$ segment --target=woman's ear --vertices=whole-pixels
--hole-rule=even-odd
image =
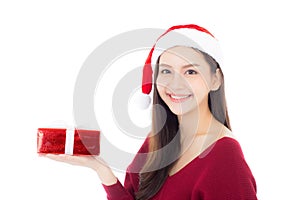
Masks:
[[[211,91],[215,91],[218,90],[221,85],[223,77],[222,74],[221,70],[218,68],[217,68],[215,73],[212,76],[212,78]]]

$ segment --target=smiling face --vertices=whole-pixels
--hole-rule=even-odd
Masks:
[[[181,115],[188,113],[196,109],[201,109],[201,106],[208,106],[207,102],[208,100],[208,93],[215,88],[219,86],[216,82],[217,76],[211,73],[211,70],[209,65],[202,54],[194,49],[187,47],[178,46],[169,49],[160,56],[158,73],[156,81],[157,89],[160,96],[174,114]]]

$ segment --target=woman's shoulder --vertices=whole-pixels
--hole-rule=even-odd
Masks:
[[[237,138],[225,136],[221,138],[212,145],[206,150],[206,154],[202,154],[200,161],[201,160],[205,163],[205,167],[211,171],[214,176],[224,176],[225,173],[229,176],[234,176],[239,174],[240,178],[245,176],[251,179],[253,179],[252,173],[247,163],[243,153],[242,148]]]
[[[232,152],[240,153],[242,152],[240,144],[238,140],[231,130],[223,125],[222,125],[220,129],[220,131],[216,131],[218,134],[217,138],[213,143],[212,141],[211,145],[207,148],[205,153],[211,152],[219,155],[223,155],[229,151],[234,151]]]
[[[218,193],[210,193],[206,195],[218,195],[213,199],[220,199],[221,196],[227,195],[231,197],[230,199],[243,199],[240,197],[249,197],[249,199],[258,199],[255,197],[256,193],[256,183],[253,175],[244,157],[241,146],[237,138],[231,137],[226,136],[219,139],[211,148],[210,152],[205,156],[199,160],[199,164],[205,168],[205,174],[204,178],[197,182],[197,188],[203,192],[209,192],[218,190]],[[207,190],[207,185],[212,186],[212,188]],[[211,184],[207,184],[206,180]]]
[[[227,150],[231,151],[240,152],[242,151],[241,146],[237,138],[232,132],[232,131],[225,127],[222,135],[216,142],[216,147],[218,147],[217,150],[225,151]]]
[[[232,157],[240,158],[244,159],[244,157],[242,149],[240,144],[236,137],[235,137],[231,134],[227,134],[217,140],[216,142],[211,145],[202,153],[201,157],[203,158],[209,155],[208,159],[209,158],[213,158],[213,160],[220,161],[220,160],[234,158]]]
[[[227,135],[223,137],[222,137],[216,141],[217,147],[221,148],[223,150],[229,149],[234,150],[232,149],[241,150],[241,146],[237,138],[232,135]]]

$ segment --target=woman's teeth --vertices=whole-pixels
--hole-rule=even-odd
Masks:
[[[193,95],[176,95],[168,94],[170,98],[171,101],[177,103],[181,103],[185,101],[191,97]]]
[[[188,98],[190,95],[181,96],[171,95],[170,94],[171,98],[176,99],[181,99]]]

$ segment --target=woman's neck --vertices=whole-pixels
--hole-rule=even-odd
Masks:
[[[208,133],[211,127],[215,121],[213,116],[209,109],[208,105],[206,100],[206,102],[201,103],[198,108],[199,109],[194,109],[193,111],[183,114],[185,115],[178,116],[179,126],[182,137],[193,137],[196,135],[204,135]]]
[[[182,152],[184,152],[196,141],[197,144],[201,144],[199,148],[203,148],[204,149],[214,142],[218,139],[224,136],[229,133],[225,126],[217,120],[216,120],[210,111],[207,103],[206,106],[199,106],[199,108],[192,111],[181,116],[178,116],[179,122],[180,136]]]

